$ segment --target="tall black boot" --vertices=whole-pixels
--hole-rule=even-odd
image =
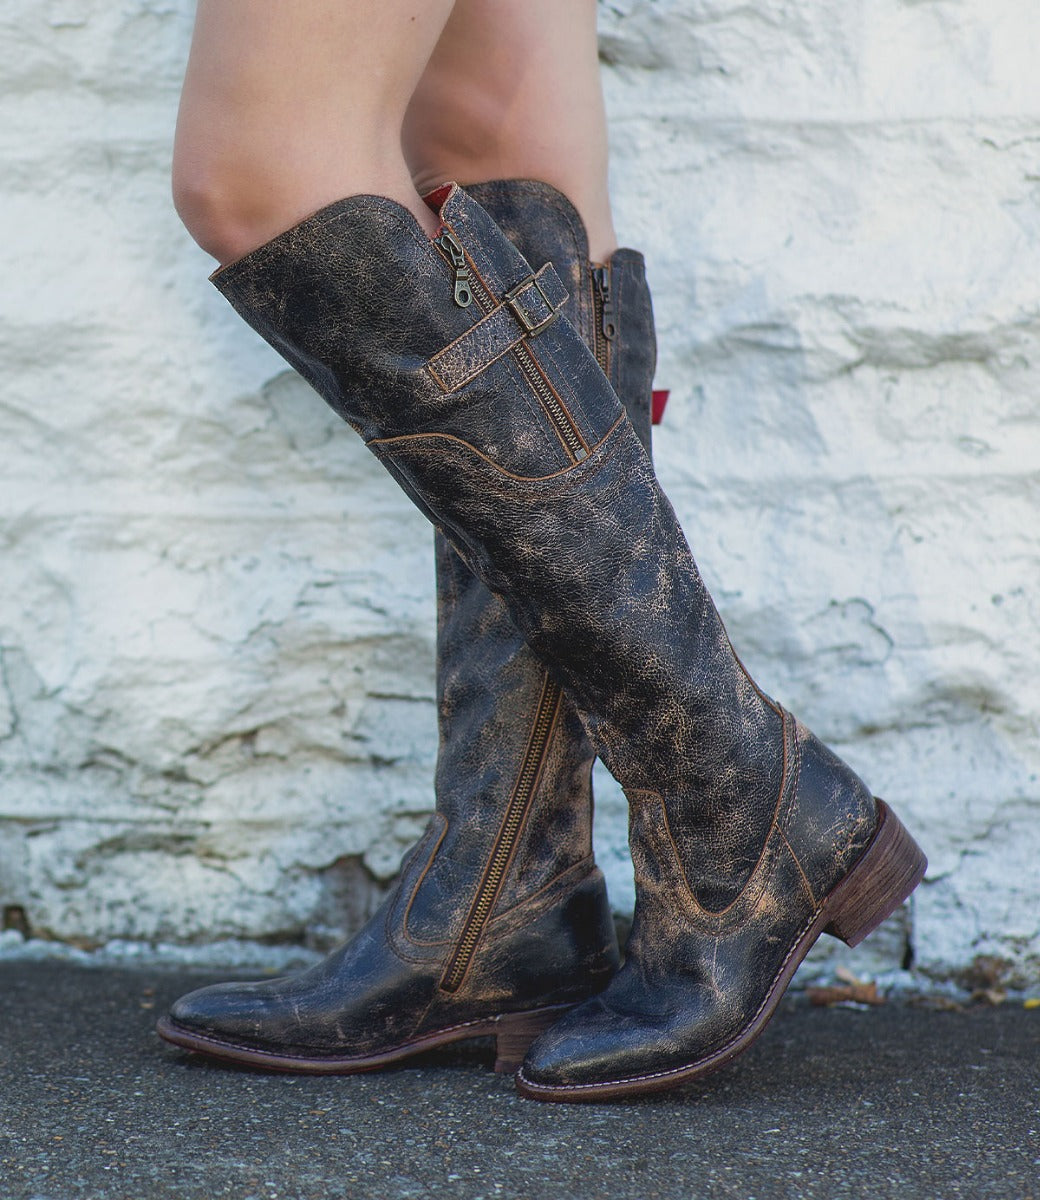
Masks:
[[[259,984],[227,984],[200,990],[180,1000],[159,1026],[163,1036],[177,1044],[226,1058],[295,1070],[352,1072],[401,1058],[438,1042],[484,1033],[498,1034],[498,1068],[515,1070],[533,1034],[571,1005],[603,987],[617,965],[617,949],[603,880],[592,859],[592,750],[571,704],[527,646],[503,605],[472,573],[441,535],[437,534],[439,748],[435,813],[420,845],[410,855],[391,897],[361,933],[311,972]],[[471,189],[528,258],[553,262],[572,294],[567,313],[611,376],[649,446],[650,391],[656,356],[652,314],[641,254],[622,248],[606,264],[590,264],[584,226],[567,199],[546,184],[513,180],[481,184]]]
[[[635,924],[625,966],[602,993],[573,1010],[535,1044],[517,1080],[524,1093],[546,1099],[581,1100],[658,1090],[712,1069],[746,1047],[771,1015],[796,965],[824,930],[855,944],[917,886],[925,858],[890,810],[874,798],[852,771],[755,685],[736,657],[640,440],[599,366],[564,315],[565,289],[551,266],[534,272],[482,209],[458,188],[446,187],[429,198],[443,225],[432,243],[407,211],[385,198],[357,196],[335,203],[216,275],[215,282],[247,321],[288,358],[361,436],[489,587],[503,596],[528,642],[578,704],[593,745],[625,788],[632,808],[631,839],[638,883]]]

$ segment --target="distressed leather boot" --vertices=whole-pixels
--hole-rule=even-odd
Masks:
[[[158,1027],[163,1038],[215,1056],[281,1069],[347,1073],[377,1067],[441,1042],[482,1034],[497,1036],[497,1069],[514,1071],[535,1033],[571,1005],[603,987],[617,966],[617,947],[602,876],[593,863],[591,771],[594,755],[570,702],[527,646],[503,605],[470,571],[442,535],[437,534],[439,752],[436,777],[436,809],[424,838],[407,859],[391,897],[360,933],[317,967],[294,978],[210,987],[183,997]],[[476,185],[471,190],[526,256],[553,263],[571,293],[568,314],[627,403],[632,419],[649,447],[651,386],[656,356],[652,314],[641,254],[622,248],[606,264],[590,264],[585,230],[573,206],[556,189],[534,181],[508,180]]]
[[[243,317],[292,363],[349,423],[490,589],[503,597],[528,643],[576,703],[592,744],[627,791],[637,883],[636,919],[625,965],[602,992],[574,1008],[533,1044],[517,1078],[522,1093],[546,1100],[587,1100],[660,1090],[712,1070],[748,1045],[772,1014],[797,964],[822,931],[856,944],[902,902],[924,874],[925,857],[890,809],[875,798],[853,772],[753,682],[736,656],[644,448],[603,372],[564,312],[567,291],[551,264],[533,270],[480,206],[455,186],[444,186],[427,199],[442,223],[432,242],[405,209],[382,197],[354,196],[329,206],[216,275],[214,281]]]

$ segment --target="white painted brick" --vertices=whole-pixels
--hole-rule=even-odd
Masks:
[[[739,648],[761,682],[839,749],[904,815],[929,851],[933,868],[911,911],[846,961],[860,971],[898,968],[908,950],[933,977],[956,975],[980,952],[1008,958],[1015,982],[1040,982],[1040,683],[1040,465],[1040,99],[1034,75],[1040,11],[1031,0],[856,0],[804,6],[783,0],[618,0],[600,5],[618,228],[647,254],[661,337],[660,383],[674,393],[656,448],[658,467]],[[434,765],[432,558],[428,530],[376,463],[204,282],[210,264],[181,230],[168,198],[169,146],[193,7],[187,0],[25,0],[0,17],[4,81],[0,127],[4,285],[0,294],[3,585],[0,595],[0,904],[24,907],[34,931],[78,943],[326,938],[362,918],[424,820]],[[596,843],[620,911],[632,904],[623,797],[601,779]]]

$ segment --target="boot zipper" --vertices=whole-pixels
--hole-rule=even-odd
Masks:
[[[509,803],[479,887],[462,931],[440,983],[441,991],[454,992],[461,985],[499,893],[539,779],[555,725],[562,694],[561,690],[546,674],[525,753]]]
[[[472,276],[462,247],[445,226],[434,242],[446,257],[455,272],[454,297],[456,305],[463,308],[468,307],[472,301]]]
[[[556,394],[531,356],[524,347],[518,346],[515,350],[516,358],[529,384],[549,416],[568,454],[573,462],[580,462],[589,455],[583,440]]]
[[[520,343],[514,349],[514,355],[529,385],[543,407],[572,462],[580,462],[588,456],[588,447],[563,404],[524,345]],[[474,298],[485,316],[495,308],[496,302],[473,267],[458,239],[448,227],[444,226],[434,243],[455,273],[455,302],[461,307],[467,307]]]
[[[611,265],[607,264],[591,264],[590,269],[592,281],[594,316],[594,325],[593,332],[595,355],[604,373],[609,376],[609,343],[615,339],[617,331],[615,322],[611,288],[612,282]]]

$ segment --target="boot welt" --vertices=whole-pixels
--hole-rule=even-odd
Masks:
[[[826,896],[810,922],[797,937],[754,1017],[728,1043],[706,1056],[683,1066],[644,1075],[575,1085],[544,1085],[527,1080],[520,1069],[515,1080],[519,1092],[528,1098],[554,1102],[584,1102],[626,1098],[665,1090],[701,1077],[727,1064],[750,1046],[763,1031],[774,1013],[799,964],[822,933],[828,933],[855,947],[902,904],[922,880],[928,863],[923,852],[890,808],[881,799],[876,801],[880,818],[874,836],[852,868]]]
[[[566,1004],[512,1013],[502,1013],[429,1032],[385,1050],[364,1055],[325,1055],[313,1057],[265,1050],[192,1031],[163,1016],[157,1023],[157,1031],[164,1040],[181,1048],[225,1061],[279,1072],[316,1075],[351,1074],[373,1071],[445,1044],[480,1037],[494,1037],[496,1042],[495,1072],[511,1073],[516,1071],[532,1041],[574,1006]]]

